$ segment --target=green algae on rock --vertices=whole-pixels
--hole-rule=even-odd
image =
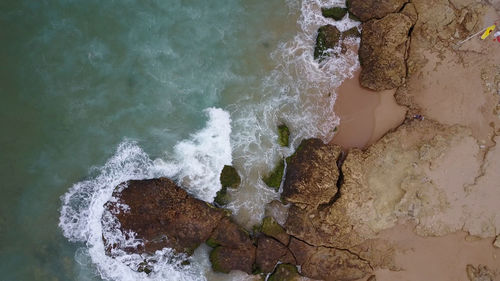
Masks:
[[[279,190],[283,176],[285,167],[284,165],[284,161],[280,160],[278,164],[276,166],[271,173],[264,177],[262,179],[267,186],[273,188],[277,191]]]
[[[335,47],[338,43],[340,39],[341,33],[338,28],[332,25],[321,26],[318,30],[318,34],[316,40],[316,45],[314,51],[314,59],[319,59],[320,61],[326,56],[328,56],[327,50]]]
[[[287,234],[285,229],[275,221],[273,217],[265,217],[262,222],[262,224],[260,228],[260,232],[279,241],[280,242],[285,245],[287,245],[289,241],[289,235]]]
[[[232,188],[237,188],[241,182],[241,178],[238,173],[236,169],[233,166],[225,165],[222,170],[221,174],[220,175],[220,182],[223,188],[225,187]]]
[[[220,254],[221,250],[222,252],[222,247],[218,246],[217,246],[210,252],[209,259],[210,260],[212,267],[213,271],[216,272],[229,273],[230,271],[230,269],[228,269],[221,265],[221,261],[222,261]]]
[[[297,280],[301,277],[300,276],[297,269],[295,265],[289,264],[279,264],[276,268],[276,269],[269,278],[268,280],[271,281],[293,281]]]
[[[330,8],[321,8],[322,15],[327,18],[331,18],[337,21],[342,20],[343,18],[346,14],[348,10],[347,9],[347,8],[336,7],[332,7]]]
[[[285,125],[283,124],[278,126],[278,143],[280,146],[287,147],[289,144],[289,139],[290,133],[289,128]]]
[[[361,36],[361,34],[358,29],[357,27],[353,27],[343,32],[342,33],[342,39],[349,38],[357,38]]]
[[[227,187],[223,187],[216,193],[216,197],[214,199],[214,203],[218,204],[220,206],[226,205],[229,203],[230,199],[230,197],[227,191]]]

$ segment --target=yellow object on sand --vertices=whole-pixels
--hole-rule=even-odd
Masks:
[[[483,34],[482,33],[481,40],[487,39],[486,38],[495,30],[496,26],[494,25],[490,26],[489,26]]]

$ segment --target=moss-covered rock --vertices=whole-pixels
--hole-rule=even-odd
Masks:
[[[273,217],[265,217],[262,222],[262,224],[260,228],[260,232],[281,242],[282,244],[287,245],[289,241],[289,236],[286,232],[284,228],[275,221]]]
[[[269,278],[268,281],[293,281],[298,280],[300,276],[296,267],[296,266],[289,264],[281,264],[276,267],[276,269]]]
[[[241,182],[241,178],[235,168],[231,166],[225,165],[222,171],[220,176],[220,180],[222,187],[235,188],[239,186]]]
[[[214,203],[215,203],[220,206],[222,206],[228,204],[230,200],[230,197],[227,191],[227,187],[223,187],[216,193],[216,197],[214,199]]]
[[[223,261],[221,255],[223,248],[219,246],[219,247],[214,248],[211,252],[209,256],[209,259],[211,263],[213,271],[216,272],[228,273],[231,271],[223,266]]]
[[[347,30],[343,32],[342,33],[342,39],[349,38],[356,38],[361,36],[361,34],[356,26],[352,28]]]
[[[263,180],[266,184],[268,186],[275,189],[277,191],[278,191],[283,177],[284,171],[284,161],[280,160],[280,161],[273,170],[270,174],[263,178]]]
[[[287,147],[289,144],[289,137],[290,133],[289,129],[285,124],[278,126],[278,143],[280,146]]]
[[[360,22],[361,21],[358,17],[353,14],[354,13],[349,12],[349,17],[351,20]]]
[[[209,237],[205,242],[209,247],[214,248],[215,248],[220,245],[213,237]]]
[[[318,34],[316,40],[316,44],[314,52],[314,58],[321,61],[324,57],[329,55],[325,51],[329,49],[333,48],[339,43],[341,33],[335,26],[331,25],[321,26],[318,30]]]
[[[321,8],[322,14],[323,16],[327,18],[331,18],[337,21],[343,19],[347,12],[348,11],[347,8],[335,7],[331,7],[333,8]]]

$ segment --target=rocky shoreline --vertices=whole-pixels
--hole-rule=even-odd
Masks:
[[[388,271],[397,272],[405,269],[405,264],[398,259],[401,251],[390,237],[381,239],[380,233],[404,224],[411,224],[419,236],[443,236],[463,231],[476,239],[498,239],[490,246],[496,254],[500,236],[500,194],[499,189],[500,151],[495,146],[499,133],[500,55],[494,42],[471,41],[464,44],[459,42],[498,16],[498,10],[488,3],[469,0],[391,0],[375,1],[351,0],[348,4],[350,15],[363,21],[359,54],[361,66],[360,85],[373,91],[393,90],[398,104],[407,107],[406,118],[402,124],[365,149],[347,149],[332,143],[326,144],[316,139],[304,140],[292,155],[278,165],[274,172],[263,179],[271,188],[282,189],[281,200],[269,203],[263,223],[249,231],[233,222],[229,211],[221,207],[228,202],[226,188],[237,188],[241,180],[235,168],[225,167],[221,176],[222,188],[213,205],[194,199],[169,179],[165,178],[127,182],[117,187],[112,200],[105,205],[107,218],[117,219],[121,231],[140,243],[121,244],[103,237],[109,255],[116,251],[150,254],[165,247],[170,247],[181,253],[191,254],[202,242],[212,247],[210,258],[214,271],[227,273],[235,269],[262,277],[271,274],[268,280],[294,280],[302,276],[322,280],[374,280]],[[488,264],[475,264],[473,259],[457,269],[471,281],[500,279],[500,261],[492,256]],[[315,58],[331,55],[328,50],[350,36],[356,36],[357,29],[342,33],[332,25],[319,28]],[[280,126],[280,145],[288,146],[288,127]],[[333,17],[347,14],[345,9],[324,10],[323,14]],[[135,270],[149,272],[147,260]],[[407,280],[419,280],[412,271],[408,271]],[[450,104],[437,104],[441,100],[450,100]]]

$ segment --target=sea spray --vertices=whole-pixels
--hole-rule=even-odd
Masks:
[[[144,179],[165,176],[173,178],[194,196],[211,202],[216,192],[220,189],[219,174],[225,164],[231,164],[231,148],[229,140],[231,131],[229,114],[221,109],[210,108],[205,111],[209,119],[205,128],[192,135],[190,139],[180,142],[175,146],[174,153],[168,160],[157,159],[153,161],[135,142],[127,141],[120,144],[116,152],[99,171],[98,175],[94,178],[74,184],[62,198],[63,203],[59,225],[65,237],[74,242],[84,242],[89,251],[79,251],[79,260],[86,260],[82,257],[86,252],[104,279],[121,280],[205,280],[204,272],[207,268],[206,256],[189,265],[180,264],[189,257],[175,254],[170,248],[158,251],[152,257],[116,251],[112,252],[113,258],[107,255],[102,237],[114,243],[136,244],[141,242],[134,239],[134,233],[122,233],[119,229],[119,223],[104,211],[104,204],[109,200],[113,201],[112,192],[117,188],[126,188],[121,183],[134,179]],[[146,258],[156,261],[152,265],[154,271],[150,274],[135,271]],[[125,211],[127,206],[121,206]]]

